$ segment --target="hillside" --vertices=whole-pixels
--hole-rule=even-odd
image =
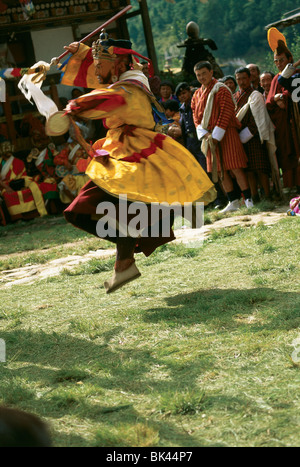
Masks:
[[[158,61],[160,69],[163,69],[167,57],[172,57],[171,67],[180,67],[182,63],[181,57],[176,58],[180,53],[184,55],[184,49],[178,49],[177,45],[186,39],[186,24],[191,21],[195,21],[199,25],[201,37],[211,38],[217,43],[218,50],[212,52],[220,64],[227,63],[238,58],[257,63],[264,67],[272,68],[272,56],[267,41],[267,33],[263,27],[281,18],[283,14],[292,10],[297,6],[293,0],[264,2],[266,0],[246,0],[242,2],[238,0],[208,0],[206,4],[200,0],[173,0],[172,2],[164,0],[147,0]],[[132,19],[129,23],[129,30],[135,48],[143,54],[147,54],[143,33],[142,22]],[[288,45],[293,48],[294,55],[300,55],[299,25],[282,30],[287,37]],[[138,0],[131,0],[134,8],[138,8]]]

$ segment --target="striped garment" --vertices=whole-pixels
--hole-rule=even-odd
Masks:
[[[3,198],[12,221],[23,219],[30,219],[39,216],[47,215],[47,213],[44,202],[43,196],[38,184],[32,178],[27,176],[24,162],[21,160],[12,156],[5,162],[0,155],[0,178],[7,186],[13,181],[24,181],[24,185],[23,188],[17,191],[9,192],[3,189],[1,194]]]
[[[270,173],[270,166],[268,154],[267,149],[265,143],[261,144],[260,138],[257,126],[254,118],[250,108],[241,122],[242,126],[241,130],[248,127],[249,130],[253,136],[248,142],[244,144],[244,148],[248,158],[248,167],[247,167],[249,171],[260,171],[264,173]],[[247,104],[249,97],[254,90],[250,86],[247,90],[242,92],[240,91],[234,94],[235,99],[237,103],[236,115],[242,107]]]
[[[221,152],[223,170],[230,170],[238,168],[247,168],[247,157],[239,137],[238,130],[242,127],[235,115],[235,109],[231,93],[226,87],[221,87],[215,95],[211,116],[207,130],[211,133],[216,126],[226,131],[224,136],[218,145],[216,155],[217,155],[218,171],[221,171],[220,156],[220,148]],[[196,127],[201,124],[208,97],[217,81],[214,77],[208,88],[204,89],[201,86],[194,94],[191,105],[193,112],[194,123]],[[208,172],[212,172],[211,153],[208,149],[207,160],[207,168]]]
[[[95,74],[95,68],[92,54],[92,50],[90,47],[80,44],[80,48],[76,54],[70,56],[64,63],[61,68],[61,70],[63,73],[61,80],[61,84],[72,86],[95,89],[101,87],[97,78]]]

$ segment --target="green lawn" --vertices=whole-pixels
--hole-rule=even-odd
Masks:
[[[111,248],[112,244],[89,235],[67,223],[62,216],[49,216],[41,218],[37,218],[29,222],[19,222],[15,224],[10,224],[5,227],[0,227],[0,271],[16,268],[31,264],[42,264],[53,259],[67,256],[71,254],[82,254],[99,249]]]
[[[35,413],[50,423],[54,446],[140,447],[253,446],[297,447],[300,442],[300,359],[292,359],[296,339],[300,337],[299,251],[300,219],[287,217],[275,225],[224,229],[214,233],[198,250],[172,244],[160,248],[147,259],[139,254],[136,258],[143,277],[110,295],[104,293],[103,282],[112,275],[113,259],[99,263],[94,260],[68,272],[30,285],[15,285],[10,288],[0,288],[0,337],[6,341],[7,363],[0,363],[0,402]],[[84,251],[111,246],[66,225],[61,217],[50,224],[42,221],[0,229],[1,255],[6,255],[5,267],[10,268],[25,261],[21,238],[28,239],[28,250],[42,250],[50,257],[63,255],[61,244],[75,243],[66,247],[68,251]]]

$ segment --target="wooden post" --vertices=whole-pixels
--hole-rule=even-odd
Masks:
[[[148,54],[148,55],[152,62],[154,68],[155,74],[159,74],[157,59],[152,32],[152,29],[149,14],[147,3],[147,0],[139,0],[142,19],[145,36]]]

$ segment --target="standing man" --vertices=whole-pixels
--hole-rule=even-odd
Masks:
[[[260,84],[264,91],[263,93],[264,101],[266,102],[271,86],[272,81],[274,77],[274,73],[273,73],[269,71],[263,71],[260,77]]]
[[[268,116],[262,94],[254,90],[251,84],[251,75],[248,67],[242,67],[236,70],[235,75],[239,90],[234,96],[237,103],[236,114],[242,125],[240,134],[240,138],[248,158],[247,174],[253,201],[258,202],[259,198],[257,178],[259,181],[260,187],[263,188],[264,194],[267,199],[270,195],[270,190],[269,177],[270,167],[267,149],[265,144],[260,135],[262,134],[266,137],[263,132],[265,123]],[[262,116],[267,118],[260,118]]]
[[[300,70],[299,68],[300,64],[300,60],[299,60],[293,64],[289,63],[281,73],[279,74],[278,79],[279,84],[281,85],[290,92],[293,101],[298,103],[298,109],[300,110],[299,88],[300,80]],[[300,124],[297,125],[298,130],[300,130]],[[299,112],[298,114],[298,120],[299,118]]]
[[[180,121],[182,134],[185,147],[193,154],[205,172],[207,172],[207,167],[206,158],[201,149],[201,143],[198,138],[193,118],[193,112],[191,106],[191,102],[193,94],[191,89],[188,83],[182,82],[176,88],[175,93],[181,103],[180,112]],[[215,185],[217,193],[217,197],[213,204],[216,209],[226,205],[226,197],[218,181]]]
[[[251,192],[245,171],[247,167],[247,157],[242,144],[240,140],[238,130],[242,127],[235,115],[235,103],[232,95],[229,89],[222,83],[217,81],[213,76],[213,70],[210,62],[200,62],[195,65],[194,69],[197,79],[202,86],[194,94],[191,105],[193,112],[194,121],[199,139],[203,141],[202,147],[207,159],[207,168],[208,172],[212,173],[213,182],[216,182],[220,178],[228,198],[229,203],[221,212],[225,213],[235,211],[239,209],[239,195],[234,187],[233,180],[230,173],[234,176],[243,194],[245,201],[246,207],[252,207],[253,203],[251,197]]]
[[[274,62],[279,72],[273,79],[266,103],[269,114],[276,128],[275,135],[277,150],[277,156],[278,164],[282,171],[284,187],[291,190],[295,187],[300,190],[300,167],[299,163],[300,153],[300,144],[297,129],[297,104],[291,98],[289,91],[284,88],[278,81],[280,75],[289,63],[293,64],[293,56],[286,44],[284,36],[275,28],[271,28],[268,33],[269,44],[274,53]]]
[[[227,75],[222,78],[219,79],[219,81],[223,83],[231,90],[232,94],[233,94],[236,92],[237,84],[234,76],[228,75]]]
[[[260,84],[260,70],[258,66],[254,64],[248,64],[247,67],[250,72],[250,77],[251,85],[253,89],[258,91],[263,94],[264,90]]]

